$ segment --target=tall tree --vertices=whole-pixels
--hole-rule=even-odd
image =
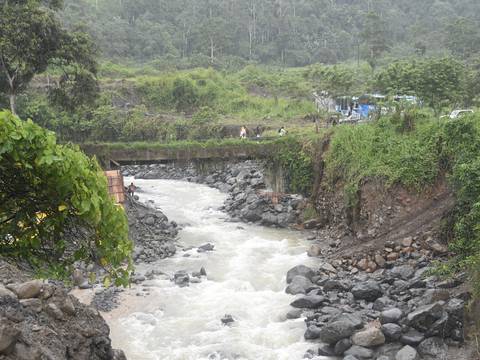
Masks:
[[[386,33],[386,25],[384,20],[377,14],[373,12],[369,12],[366,16],[363,29],[361,36],[367,48],[367,55],[366,57],[368,62],[372,68],[376,67],[378,59],[381,55],[384,52],[388,49]]]
[[[23,91],[35,75],[44,72],[49,65],[66,66],[77,66],[93,76],[96,66],[93,56],[94,52],[92,46],[87,37],[76,34],[71,34],[62,27],[55,14],[61,5],[60,1],[20,0],[0,0],[0,90],[8,95],[12,113],[16,113],[16,96]],[[86,52],[78,52],[79,48],[84,49]]]

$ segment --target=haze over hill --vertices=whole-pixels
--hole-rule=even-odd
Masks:
[[[248,0],[242,1],[222,0],[66,0],[63,18],[70,25],[84,24],[87,31],[92,34],[105,59],[150,61],[155,59],[158,65],[175,65],[181,67],[204,65],[212,62],[217,64],[240,65],[247,61],[294,66],[301,66],[317,62],[330,63],[361,59],[376,63],[382,57],[404,57],[416,54],[423,55],[451,54],[467,58],[478,52],[479,40],[480,2],[476,0],[428,0],[422,1],[400,0]]]

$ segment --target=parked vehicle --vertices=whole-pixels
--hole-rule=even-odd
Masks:
[[[450,115],[445,115],[440,117],[443,118],[456,119],[474,113],[474,111],[470,109],[458,109],[451,112]]]
[[[455,110],[450,114],[450,118],[453,119],[455,119],[466,115],[473,114],[474,112],[473,110],[469,109],[465,110]]]

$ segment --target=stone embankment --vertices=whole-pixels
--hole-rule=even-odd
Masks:
[[[178,227],[175,222],[171,222],[161,210],[156,208],[153,203],[143,204],[128,196],[128,200],[125,206],[129,224],[130,237],[133,241],[135,246],[133,256],[134,261],[138,263],[142,262],[147,263],[153,262],[157,260],[172,256],[176,253],[175,239],[178,234]]]
[[[286,227],[297,223],[301,217],[306,202],[301,195],[281,194],[272,192],[269,188],[265,176],[264,164],[256,161],[246,161],[235,163],[227,163],[217,169],[213,169],[206,174],[191,164],[179,166],[162,164],[131,166],[123,167],[124,176],[134,176],[140,179],[163,179],[180,180],[204,184],[218,189],[229,195],[224,205],[224,210],[235,220],[255,223],[266,226]]]
[[[0,276],[0,360],[32,360],[55,359],[90,360],[122,360],[127,359],[121,350],[112,350],[108,326],[97,310],[81,303],[67,292],[63,287],[46,282],[35,280],[25,281],[25,274],[2,262],[0,268],[9,270]]]
[[[320,266],[314,269],[301,265],[291,269],[287,275],[287,285],[286,292],[298,296],[291,304],[292,310],[286,315],[289,319],[304,317],[306,324],[305,339],[312,341],[317,346],[306,354],[307,359],[318,355],[338,357],[348,360],[375,359],[379,360],[436,359],[450,359],[449,353],[462,346],[465,336],[465,321],[464,310],[470,295],[463,285],[465,277],[461,276],[449,281],[443,281],[433,274],[432,260],[445,251],[440,244],[415,242],[412,238],[406,238],[397,244],[386,243],[384,250],[378,250],[375,256],[359,255],[360,260],[354,260],[349,256],[321,262]]]

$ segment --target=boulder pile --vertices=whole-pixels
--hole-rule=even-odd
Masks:
[[[97,311],[91,307],[82,304],[75,298],[67,294],[65,288],[36,280],[20,283],[9,283],[5,285],[0,284],[0,360],[31,360],[54,359],[91,360],[122,360],[126,358],[122,351],[112,349],[109,337],[109,327]]]
[[[447,284],[429,273],[431,269],[427,263],[405,258],[398,259],[396,264],[388,269],[381,268],[369,273],[363,272],[354,275],[340,265],[334,266],[329,263],[324,263],[316,270],[300,264],[288,272],[286,292],[298,296],[291,304],[292,310],[286,316],[290,319],[305,317],[306,326],[305,339],[318,342],[317,348],[308,352],[305,357],[312,358],[318,355],[336,357],[351,360],[371,359],[392,360],[423,359],[427,360],[446,359],[448,346],[460,345],[464,339],[464,306],[470,295],[464,291],[453,297],[450,287],[458,285],[461,281]]]
[[[126,212],[128,217],[130,237],[133,241],[135,246],[133,254],[134,261],[138,263],[143,262],[148,263],[174,255],[176,252],[175,240],[178,233],[178,228],[176,222],[169,222],[168,218],[157,208],[143,204],[129,197],[129,199],[126,204]]]

